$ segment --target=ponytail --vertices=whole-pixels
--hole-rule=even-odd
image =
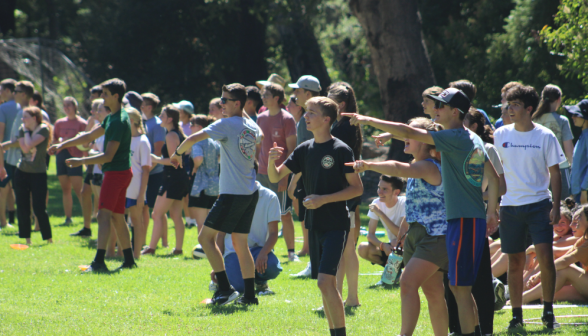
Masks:
[[[533,121],[538,119],[545,114],[551,112],[551,104],[557,100],[562,97],[562,91],[558,86],[551,84],[546,85],[541,94],[541,99],[535,112],[532,116]]]

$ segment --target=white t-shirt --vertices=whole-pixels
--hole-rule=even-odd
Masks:
[[[131,158],[132,179],[126,191],[126,198],[134,199],[138,198],[141,185],[142,173],[142,166],[151,166],[152,163],[151,158],[151,148],[148,137],[144,134],[137,137],[132,137],[131,140],[130,152]]]
[[[101,136],[94,141],[94,149],[98,151],[99,153],[103,153],[104,151],[104,136],[105,135]],[[102,174],[102,172],[100,166],[97,164],[95,164],[93,170],[93,174]]]
[[[267,241],[268,235],[268,223],[281,220],[280,204],[277,195],[269,189],[264,187],[257,181],[256,182],[259,192],[259,196],[252,222],[250,232],[248,236],[248,245],[250,249],[256,247],[263,247]],[[234,247],[233,247],[231,234],[226,234],[225,239],[225,244],[224,257],[231,253],[235,253]]]
[[[501,127],[494,132],[495,145],[503,163],[504,175],[508,192],[502,198],[501,206],[517,206],[535,203],[547,199],[551,199],[551,194],[548,188],[550,183],[549,167],[557,165],[567,159],[553,132],[544,126],[534,123],[535,128],[527,132],[520,132],[515,129],[513,124]]]
[[[395,224],[400,227],[403,218],[406,217],[405,206],[406,199],[405,196],[399,196],[396,204],[392,208],[388,208],[385,203],[381,202],[379,198],[375,199],[371,204],[377,205],[382,212]],[[392,234],[389,227],[382,221],[383,226],[386,229],[387,235],[390,241],[396,239],[396,235]],[[379,220],[379,217],[370,210],[367,215],[371,219]]]

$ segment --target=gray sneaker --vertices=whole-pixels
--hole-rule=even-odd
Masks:
[[[256,283],[255,286],[255,290],[259,296],[276,294],[272,291],[271,291],[267,283],[260,284]]]
[[[310,277],[312,272],[311,265],[311,264],[312,263],[308,262],[307,267],[303,270],[300,272],[296,274],[290,274],[291,277]]]

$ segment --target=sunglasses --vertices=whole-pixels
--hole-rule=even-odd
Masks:
[[[436,109],[440,109],[444,108],[446,104],[442,102],[438,101],[435,101],[434,108]]]
[[[229,101],[237,101],[240,99],[233,99],[222,97],[220,98],[221,104],[226,104],[228,100]]]

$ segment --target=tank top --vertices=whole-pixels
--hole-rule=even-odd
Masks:
[[[164,165],[164,172],[169,176],[182,176],[182,177],[186,175],[184,169],[180,168],[177,169],[173,166]],[[162,148],[162,157],[165,158],[169,158],[170,156],[167,147],[167,143],[164,143],[164,145]],[[177,134],[180,140],[180,145],[184,140],[185,138],[181,133],[174,129],[169,132],[173,132]]]
[[[436,186],[430,184],[422,179],[412,178],[408,178],[406,190],[406,221],[409,223],[417,222],[424,226],[428,234],[432,236],[438,236],[445,235],[447,230],[446,210],[444,202],[444,193],[443,184]],[[425,160],[434,163],[441,173],[441,164],[434,159],[430,158]]]

